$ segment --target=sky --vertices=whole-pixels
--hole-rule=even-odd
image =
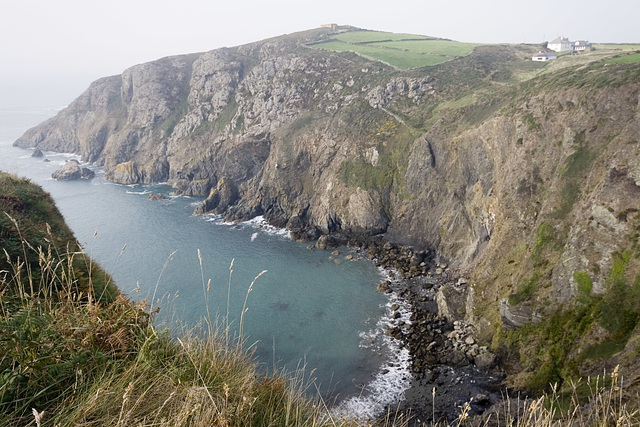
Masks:
[[[564,35],[572,40],[585,39],[596,42],[640,43],[640,0],[610,0],[605,2],[592,0],[439,0],[386,0],[326,0],[314,2],[287,0],[102,0],[0,0],[0,89],[16,78],[55,82],[71,78],[78,85],[85,85],[102,76],[118,74],[130,66],[171,55],[205,51],[225,46],[234,46],[320,26],[327,22],[375,30],[419,34],[470,42],[499,43],[540,43]]]

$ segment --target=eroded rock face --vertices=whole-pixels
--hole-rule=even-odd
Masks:
[[[507,299],[500,300],[499,306],[502,323],[509,329],[517,328],[531,322],[539,322],[540,318],[533,312],[531,308],[525,305],[511,305]]]
[[[85,167],[81,167],[76,160],[69,160],[52,174],[52,178],[59,180],[69,180],[86,179],[90,179],[94,177],[95,173],[91,170]]]
[[[263,214],[272,222],[286,225],[292,218],[299,239],[316,239],[319,232],[325,234],[340,230],[352,234],[373,235],[385,232],[390,224],[388,186],[392,181],[365,185],[351,184],[339,176],[351,164],[363,161],[375,168],[379,166],[381,140],[370,141],[370,124],[354,125],[348,116],[360,113],[365,104],[384,133],[392,136],[402,125],[393,113],[382,111],[391,103],[409,101],[415,106],[435,93],[432,77],[389,77],[394,71],[386,66],[371,67],[369,59],[347,60],[339,55],[317,51],[311,54],[297,50],[300,40],[283,38],[230,49],[222,49],[201,54],[173,57],[131,67],[122,74],[97,81],[56,118],[25,134],[15,145],[80,153],[83,159],[104,166],[106,178],[121,184],[168,182],[181,194],[211,196],[198,212],[216,211],[232,219],[245,219],[249,215]],[[218,201],[220,183],[230,183],[232,191]]]
[[[236,187],[230,180],[223,178],[218,183],[216,187],[211,189],[208,197],[200,204],[195,208],[194,212],[197,214],[203,214],[208,212],[212,212],[220,214],[226,212],[226,209],[236,201],[238,196]]]

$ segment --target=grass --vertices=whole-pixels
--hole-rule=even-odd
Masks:
[[[628,397],[625,393],[624,379],[616,366],[611,372],[571,383],[564,390],[554,385],[549,393],[535,399],[514,398],[503,401],[498,407],[489,409],[480,419],[468,417],[471,402],[465,403],[454,424],[460,427],[467,426],[481,427],[496,426],[529,427],[566,427],[609,426],[639,426],[640,420],[638,410],[626,403]]]
[[[338,41],[331,41],[313,46],[316,48],[344,52],[355,52],[371,58],[375,60],[379,60],[399,68],[407,69],[439,64],[448,60],[449,58],[441,56],[428,56],[424,54],[415,52],[406,52],[394,49],[388,49],[367,45],[357,45],[345,43]]]
[[[627,54],[629,55],[613,58],[607,61],[607,64],[631,64],[640,63],[640,53],[636,53],[632,54]]]
[[[74,292],[79,293],[86,292],[90,282],[96,291],[96,296],[103,302],[112,302],[118,294],[108,274],[85,256],[50,196],[39,187],[24,179],[8,174],[0,172],[0,236],[4,253],[0,252],[0,271],[11,272],[16,280],[28,287],[24,290],[33,296],[48,279],[44,274],[48,272],[40,268],[43,258],[52,263],[59,262],[62,252],[73,255],[70,266],[65,273],[74,279]],[[22,266],[18,271],[14,271],[8,260],[16,260]],[[48,252],[42,252],[37,248],[48,248]]]
[[[625,50],[623,51],[632,50],[640,50],[640,44],[597,44],[594,46],[596,50]]]
[[[536,273],[533,277],[523,280],[519,285],[515,293],[511,294],[508,298],[509,305],[515,305],[523,301],[530,299],[534,294],[537,288],[538,282],[540,278]]]
[[[464,43],[422,36],[366,31],[354,31],[336,35],[329,41],[314,45],[314,47],[327,50],[356,52],[365,56],[385,62],[399,68],[405,69],[436,65],[471,53],[478,44]]]
[[[597,153],[586,144],[584,140],[585,131],[581,131],[574,137],[574,143],[579,144],[575,151],[566,160],[560,171],[560,177],[562,180],[562,186],[560,190],[560,202],[558,208],[554,211],[552,216],[557,219],[566,219],[573,209],[579,199],[583,189],[581,188],[584,175],[588,172],[589,168],[597,157]]]
[[[332,37],[336,39],[348,43],[366,43],[390,41],[413,40],[419,39],[424,40],[431,40],[435,38],[431,37],[419,35],[372,31],[349,31]]]
[[[591,294],[593,286],[589,273],[585,271],[576,271],[573,276],[575,282],[577,286],[577,293],[576,297],[578,302],[585,304],[589,303],[591,300]]]
[[[465,56],[471,53],[475,47],[481,44],[465,43],[447,40],[437,40],[406,40],[391,42],[378,43],[377,46],[413,52],[435,55],[439,55],[452,58],[454,57]]]

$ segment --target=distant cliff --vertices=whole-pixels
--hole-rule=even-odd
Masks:
[[[15,144],[19,146],[78,153],[83,159],[104,166],[106,177],[121,184],[167,182],[182,194],[210,196],[199,210],[217,212],[231,219],[245,219],[261,214],[274,224],[291,228],[298,239],[315,239],[324,233],[359,238],[381,235],[389,241],[435,252],[473,282],[466,317],[487,340],[500,347],[512,329],[529,323],[542,324],[563,307],[583,303],[601,311],[617,265],[630,290],[640,268],[640,151],[640,67],[606,62],[611,55],[561,59],[563,66],[531,63],[535,46],[481,46],[469,55],[432,67],[401,71],[357,55],[312,49],[306,44],[331,35],[332,29],[319,29],[233,48],[167,58],[129,68],[121,75],[100,79],[57,116],[26,132]],[[599,343],[630,339],[630,330],[621,336],[598,323],[598,313],[580,334],[591,338],[567,344],[562,363],[583,357],[578,354]],[[543,365],[546,356],[510,356],[516,370],[531,372]],[[628,309],[634,330],[640,307]]]

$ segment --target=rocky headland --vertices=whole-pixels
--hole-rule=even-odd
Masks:
[[[577,62],[570,58],[551,67],[529,60],[538,47],[527,45],[479,46],[469,55],[430,67],[402,70],[350,53],[313,49],[309,44],[350,28],[314,30],[237,47],[166,58],[129,68],[120,75],[99,79],[57,116],[26,132],[14,145],[79,154],[83,160],[104,167],[106,178],[122,184],[168,182],[178,193],[207,197],[195,211],[219,213],[230,220],[244,220],[260,215],[273,225],[290,229],[295,240],[313,241],[319,249],[357,243],[376,263],[396,270],[411,303],[416,321],[388,332],[401,338],[412,351],[414,379],[427,388],[449,379],[438,366],[481,369],[490,377],[505,374],[504,386],[535,392],[579,376],[595,374],[617,362],[633,377],[637,365],[640,313],[640,70],[637,64],[608,62],[617,53],[590,55]],[[475,391],[476,401],[491,402],[490,392]]]

